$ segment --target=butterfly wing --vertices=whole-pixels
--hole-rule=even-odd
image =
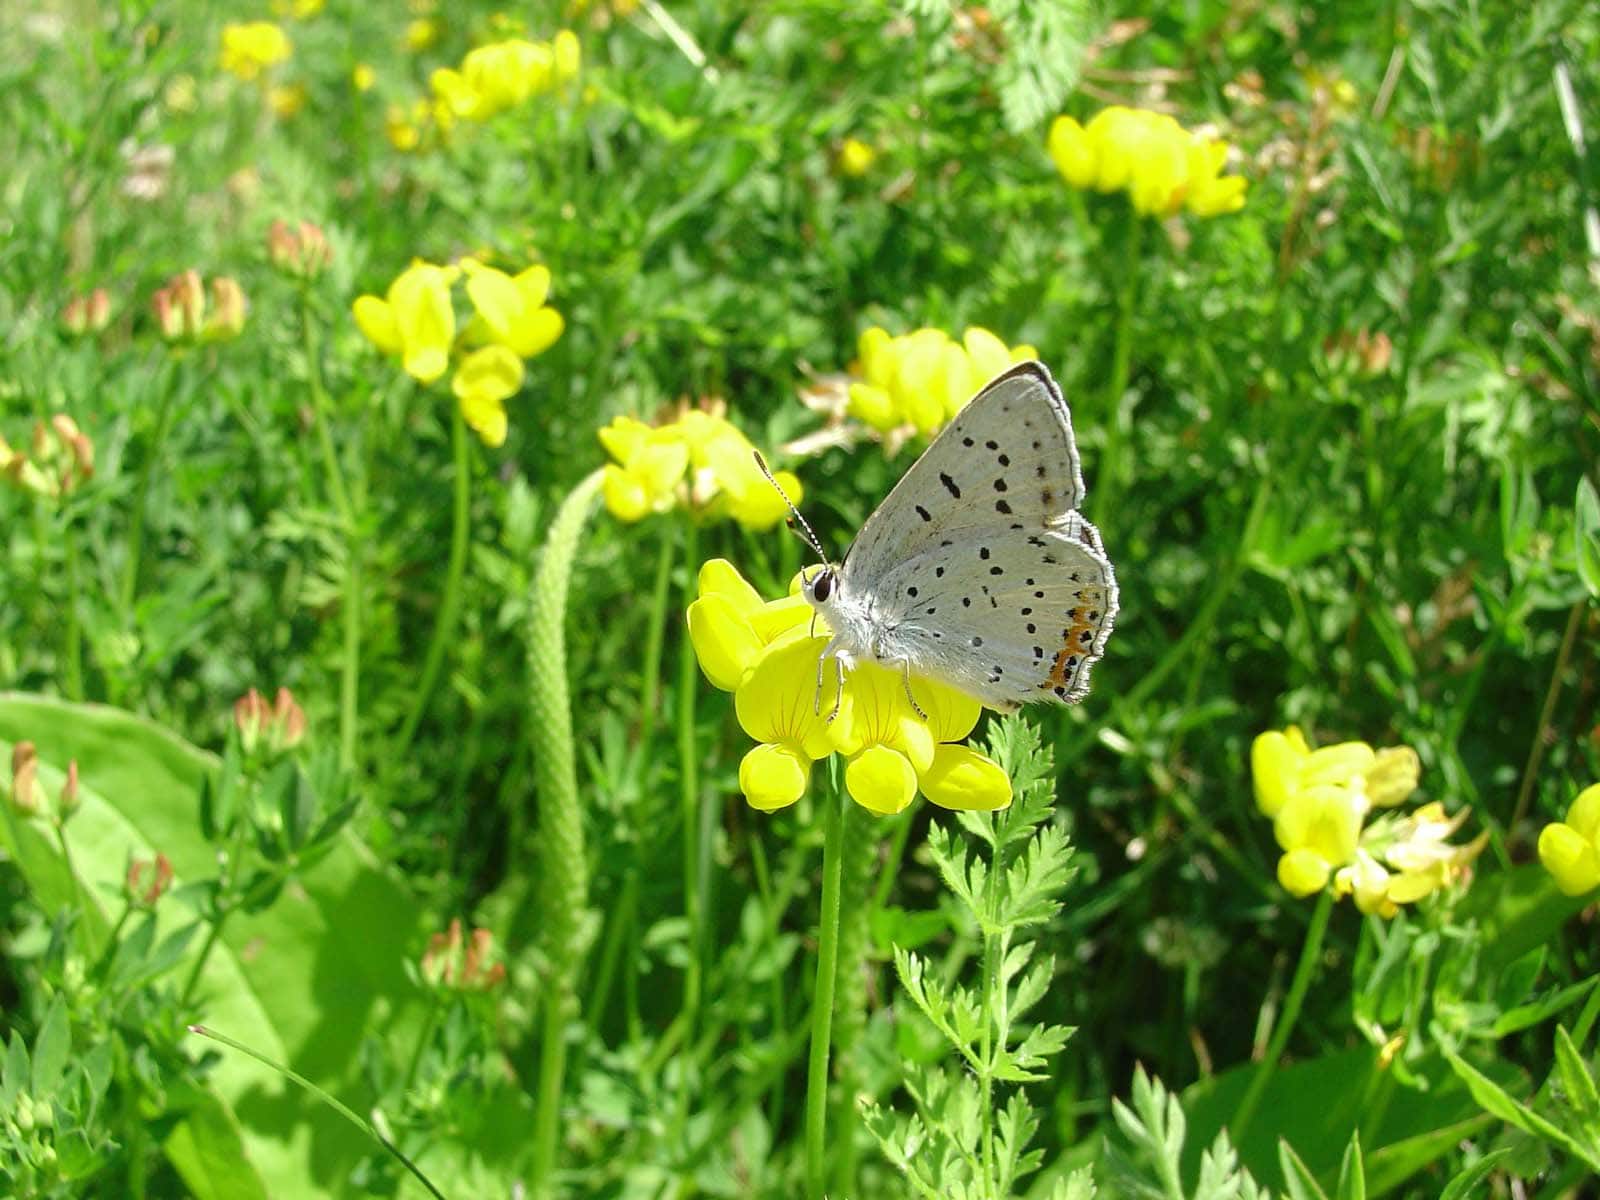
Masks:
[[[876,590],[873,617],[886,658],[908,663],[912,672],[940,679],[998,708],[1038,701],[1077,702],[1088,692],[1091,668],[1102,654],[1118,613],[1119,597],[1114,573],[1093,526],[1075,513],[1056,529],[1016,530],[1005,524],[924,552],[894,567]]]
[[[1070,414],[1058,386],[1042,363],[1030,361],[1014,366],[992,380],[963,408],[915,462],[864,525],[843,562],[844,585],[869,588],[895,566],[946,541],[970,542],[977,531],[1019,524],[1033,532],[1060,523],[1081,504],[1084,490]]]

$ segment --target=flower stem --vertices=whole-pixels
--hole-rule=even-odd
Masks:
[[[701,994],[702,913],[698,847],[699,782],[698,777],[699,753],[696,736],[696,701],[698,670],[692,643],[686,635],[681,638],[677,694],[677,734],[680,787],[680,815],[685,913],[689,939],[682,1008],[686,1043],[694,1040]],[[688,569],[683,606],[686,610],[698,590],[695,562],[698,552],[698,532],[691,522],[684,527],[684,559]]]
[[[64,618],[63,671],[63,686],[68,700],[82,701],[84,697],[82,662],[82,629],[80,613],[81,571],[77,537],[70,518],[63,525],[62,534],[65,552],[68,596]]]
[[[119,598],[123,612],[130,613],[136,596],[142,553],[146,508],[150,486],[156,466],[160,460],[170,421],[176,387],[174,358],[169,353],[156,373],[157,407],[156,426],[135,486],[131,512],[131,520]]]
[[[469,532],[471,467],[466,426],[459,405],[452,403],[453,507],[451,538],[444,593],[426,655],[422,675],[413,695],[411,707],[390,754],[398,755],[408,747],[425,712],[442,667],[445,654],[459,617]]]
[[[806,1197],[810,1200],[823,1200],[827,1193],[826,1150],[825,1142],[830,1048],[838,959],[838,941],[843,850],[843,797],[837,786],[831,786],[824,799],[824,835],[821,908],[818,937],[818,956],[812,1005],[805,1122]]]
[[[347,557],[343,605],[344,631],[340,694],[340,764],[347,770],[353,769],[356,761],[360,660],[362,587],[361,570],[362,549],[359,524],[330,430],[327,412],[329,404],[321,375],[317,328],[308,296],[301,299],[302,332],[314,418],[329,491],[346,531]]]
[[[1094,511],[1096,520],[1103,528],[1114,513],[1120,498],[1121,482],[1126,473],[1124,461],[1122,401],[1130,377],[1133,318],[1136,310],[1140,278],[1139,255],[1145,218],[1129,208],[1123,214],[1123,243],[1118,259],[1122,275],[1117,288],[1117,313],[1111,365],[1102,409],[1106,423],[1104,451]]]
[[[444,1200],[443,1195],[420,1169],[388,1138],[369,1122],[364,1120],[348,1107],[308,1079],[246,1045],[202,1025],[189,1025],[189,1032],[220,1043],[242,1053],[277,1072],[332,1109],[379,1144],[413,1175],[431,1195],[439,1200]]]
[[[559,509],[549,529],[532,587],[532,613],[528,627],[530,736],[539,806],[538,847],[542,880],[538,902],[549,972],[544,991],[544,1017],[529,1194],[539,1200],[549,1196],[559,1142],[561,1100],[566,1060],[566,1021],[573,1007],[576,973],[583,954],[584,919],[588,906],[588,870],[576,776],[575,753],[564,635],[570,577],[577,548],[602,477],[597,470],[578,484]]]
[[[1333,892],[1326,887],[1319,896],[1282,1012],[1275,1026],[1266,1051],[1228,1125],[1229,1134],[1235,1148],[1241,1145],[1295,1025],[1318,962],[1333,903]]]

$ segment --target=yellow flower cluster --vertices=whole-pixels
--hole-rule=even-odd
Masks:
[[[581,67],[581,49],[576,35],[564,29],[548,42],[514,38],[477,47],[467,53],[458,67],[438,67],[430,77],[430,97],[416,100],[409,108],[394,105],[388,112],[386,127],[391,144],[405,152],[421,147],[429,129],[444,137],[461,121],[484,122],[537,96],[554,92],[578,75]]]
[[[278,25],[264,21],[244,23],[230,23],[223,28],[220,61],[222,68],[242,80],[254,81],[270,68],[288,59],[293,51],[288,37]]]
[[[1010,780],[998,764],[959,742],[975,728],[981,705],[956,689],[915,677],[910,683],[924,718],[908,701],[903,674],[872,663],[860,663],[846,676],[841,697],[836,671],[824,668],[819,692],[818,665],[830,634],[800,593],[798,575],[784,598],[766,602],[727,560],[715,559],[701,566],[697,599],[687,609],[689,633],[703,672],[714,686],[733,693],[738,723],[758,744],[742,758],[739,775],[741,790],[753,808],[769,812],[794,803],[804,794],[813,764],[836,752],[846,757],[845,786],[851,798],[874,813],[891,814],[905,809],[919,791],[935,804],[951,809],[987,811],[1007,806],[1013,797]]]
[[[1348,742],[1311,750],[1297,726],[1281,731],[1267,731],[1254,740],[1251,755],[1255,797],[1259,810],[1274,821],[1274,834],[1283,853],[1276,868],[1280,884],[1298,898],[1319,892],[1332,881],[1337,897],[1351,895],[1362,912],[1392,917],[1403,904],[1414,903],[1455,881],[1483,848],[1487,834],[1463,846],[1446,841],[1461,826],[1466,812],[1449,819],[1440,803],[1425,804],[1408,815],[1385,814],[1362,828],[1373,808],[1392,809],[1406,800],[1416,788],[1421,768],[1415,751],[1405,746],[1375,750],[1365,742]]]
[[[560,313],[545,303],[552,280],[548,268],[536,264],[513,276],[467,256],[448,266],[416,260],[392,282],[385,296],[362,295],[352,304],[353,315],[362,332],[380,351],[399,358],[404,370],[424,385],[438,380],[457,362],[451,386],[465,420],[487,445],[497,447],[505,441],[508,424],[504,401],[520,390],[524,377],[523,360],[539,355],[559,338],[565,327]],[[462,279],[474,314],[458,337],[453,285]]]
[[[1539,857],[1561,891],[1568,896],[1582,895],[1600,885],[1600,783],[1582,790],[1572,804],[1564,821],[1549,824],[1541,831],[1538,842]]]
[[[774,527],[788,513],[782,497],[756,466],[754,445],[726,418],[720,406],[715,410],[686,409],[664,424],[652,426],[630,417],[617,417],[597,434],[613,461],[604,468],[603,495],[608,510],[620,520],[630,523],[681,504],[702,515],[727,515],[752,532]],[[792,502],[799,503],[804,493],[799,479],[788,471],[778,471],[774,476]]]
[[[1126,191],[1137,213],[1165,217],[1186,209],[1198,216],[1207,217],[1237,212],[1243,206],[1247,182],[1242,176],[1221,174],[1228,155],[1228,144],[1216,138],[1185,130],[1171,115],[1113,105],[1098,112],[1085,126],[1068,116],[1057,117],[1048,136],[1048,150],[1062,176],[1072,187],[1103,192]]]
[[[848,412],[870,427],[884,433],[910,426],[923,435],[936,432],[953,417],[982,386],[1014,363],[1038,357],[1036,348],[1026,345],[1010,348],[995,334],[978,326],[968,327],[959,343],[940,329],[923,328],[907,335],[893,336],[880,327],[868,328],[858,338],[858,377],[848,386]]]

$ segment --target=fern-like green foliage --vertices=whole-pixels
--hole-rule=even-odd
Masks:
[[[992,0],[987,6],[1003,50],[995,79],[1006,129],[1015,134],[1034,128],[1039,122],[1059,111],[1067,96],[1077,87],[1089,45],[1103,20],[1096,6],[1088,0]],[[903,0],[907,13],[925,20],[949,19],[951,5],[945,0]]]
[[[1135,1071],[1130,1105],[1115,1099],[1112,1112],[1125,1143],[1108,1146],[1105,1160],[1108,1187],[1115,1196],[1156,1200],[1271,1200],[1271,1193],[1258,1185],[1242,1167],[1225,1131],[1220,1132],[1210,1148],[1202,1156],[1198,1178],[1192,1191],[1184,1187],[1179,1169],[1188,1129],[1178,1098],[1141,1068]]]
[[[932,1067],[913,1074],[906,1085],[914,1110],[908,1115],[869,1105],[865,1119],[888,1159],[903,1172],[917,1195],[955,1200],[998,1200],[1012,1195],[1017,1182],[1041,1166],[1041,1152],[1028,1148],[1039,1121],[1020,1087],[1001,1097],[998,1086],[1044,1080],[1046,1059],[1062,1049],[1071,1033],[1067,1027],[1027,1022],[1027,1014],[1046,992],[1054,971],[1054,958],[1018,935],[1054,917],[1072,870],[1068,838],[1049,821],[1055,797],[1053,764],[1034,727],[1014,716],[996,727],[986,748],[1012,778],[1015,800],[998,814],[962,813],[957,819],[966,837],[937,824],[930,829],[927,846],[944,882],[979,933],[983,947],[981,975],[975,982],[948,978],[921,955],[895,947],[895,964],[903,993],[949,1044],[963,1068]],[[1052,1196],[1064,1200],[1087,1200],[1094,1192],[1087,1173],[1058,1181]]]

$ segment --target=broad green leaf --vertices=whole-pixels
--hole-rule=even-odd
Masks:
[[[1600,1115],[1600,1099],[1593,1077],[1564,1027],[1558,1025],[1556,1029],[1555,1048],[1556,1066],[1566,1099],[1587,1132],[1592,1132]],[[38,1076],[37,1049],[34,1076]]]
[[[402,965],[415,950],[415,903],[352,836],[343,832],[330,853],[304,872],[264,912],[235,914],[208,959],[197,994],[196,1018],[300,1072],[360,1111],[367,1096],[357,1057],[363,1035],[406,1038],[421,1020],[419,998]],[[31,823],[0,822],[0,843],[13,853],[28,885],[51,910],[81,894],[90,906],[86,922],[98,940],[108,931],[129,856],[168,855],[177,885],[203,880],[215,873],[215,849],[202,835],[199,804],[202,781],[217,772],[218,760],[150,721],[113,708],[0,692],[0,757],[19,739],[35,742],[46,792],[57,786],[58,771],[74,758],[79,764],[81,805],[67,829],[80,881],[75,886],[51,843]],[[235,1114],[247,1154],[268,1194],[312,1198],[339,1195],[346,1172],[373,1147],[358,1131],[323,1113],[275,1073],[239,1054],[223,1053],[207,1081]],[[182,906],[165,902],[157,907],[162,935],[193,918]],[[488,1157],[514,1152],[500,1146],[481,1146]],[[186,950],[191,959],[203,939],[195,939]]]
[[[1365,1156],[1366,1178],[1369,1192],[1375,1196],[1385,1195],[1425,1168],[1439,1160],[1490,1123],[1490,1118],[1482,1113],[1466,1120],[1408,1138],[1393,1142]]]
[[[176,1127],[163,1145],[166,1156],[197,1200],[265,1200],[269,1193],[250,1161],[237,1119],[230,1108],[212,1093],[206,1092],[198,1095],[185,1120]]]
[[[1485,1111],[1583,1161],[1600,1171],[1600,1160],[1593,1156],[1564,1130],[1526,1105],[1520,1103],[1502,1088],[1457,1055],[1446,1053],[1450,1065],[1466,1083],[1473,1096]]]
[[[1591,978],[1561,989],[1535,1002],[1519,1006],[1502,1013],[1493,1026],[1494,1037],[1499,1038],[1539,1024],[1586,997],[1600,979]]]

